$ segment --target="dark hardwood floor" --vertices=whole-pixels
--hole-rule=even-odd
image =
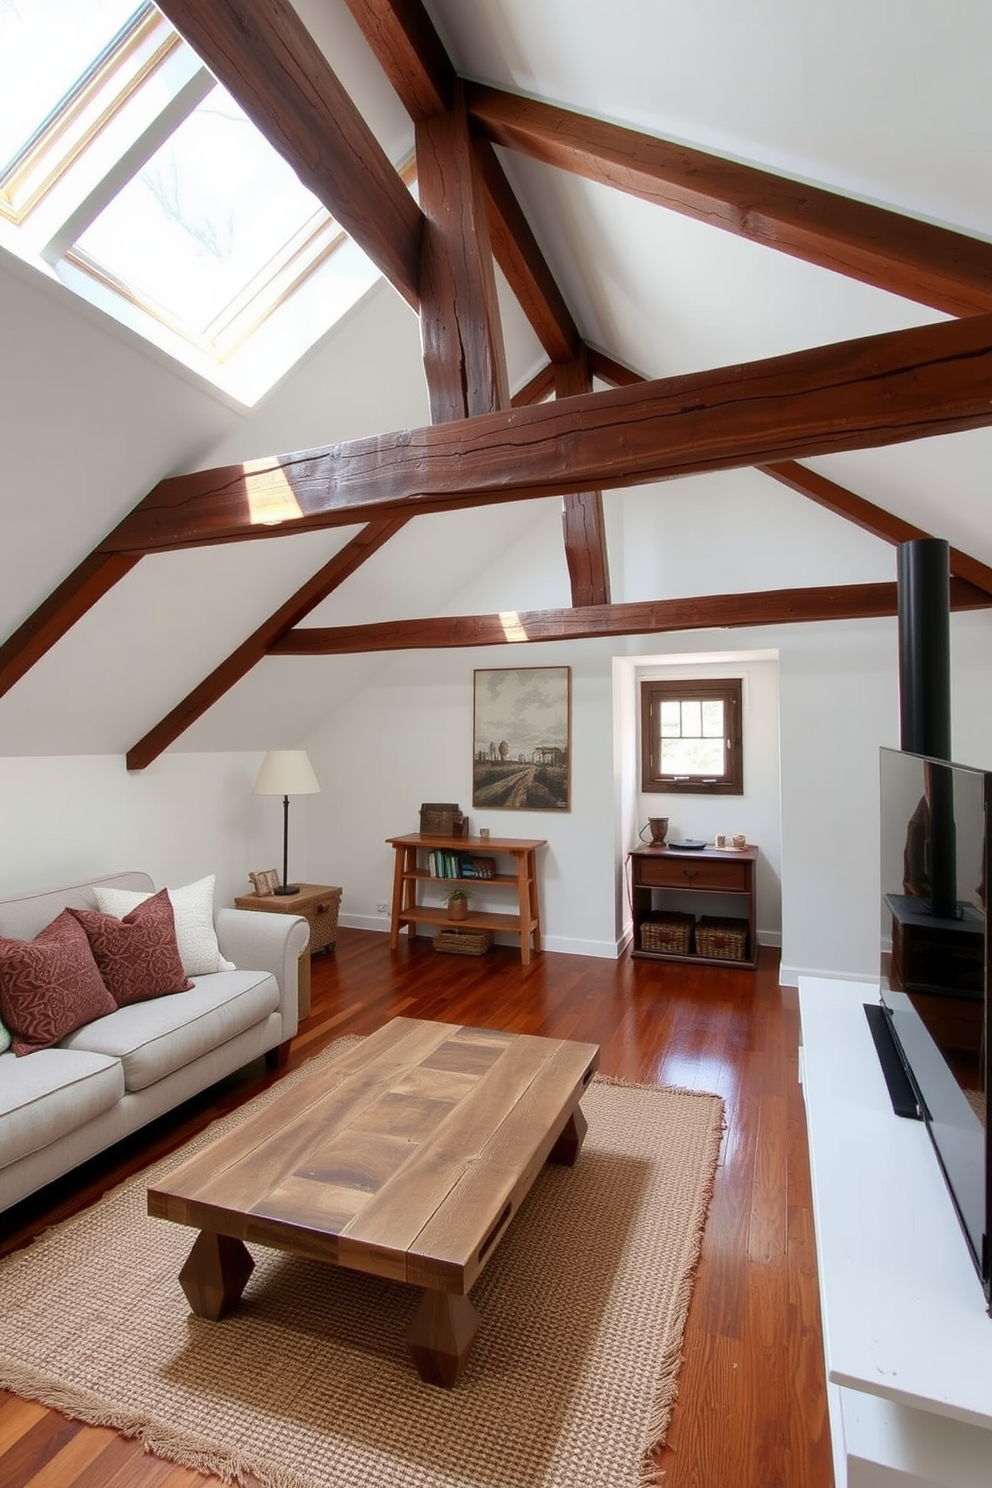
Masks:
[[[312,961],[312,1011],[293,1043],[291,1069],[343,1034],[364,1034],[399,1014],[599,1042],[602,1071],[622,1078],[716,1091],[726,1102],[727,1128],[684,1343],[685,1359],[667,1445],[658,1455],[659,1482],[666,1488],[832,1488],[804,1114],[797,1074],[798,1012],[795,992],[778,987],[778,953],[763,949],[757,972],[625,959],[617,962],[545,953],[523,968],[515,949],[499,947],[480,958],[436,954],[426,939],[390,952],[386,935],[342,929],[335,953]],[[209,1481],[153,1457],[108,1430],[85,1427],[0,1390],[0,1483],[9,1488],[188,1488]],[[266,1072],[261,1061],[0,1217],[0,1255],[18,1247],[279,1077]]]

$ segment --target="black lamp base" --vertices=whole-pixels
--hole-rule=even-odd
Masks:
[[[299,885],[282,885],[275,888],[273,892],[278,896],[289,896],[298,894],[301,891]]]

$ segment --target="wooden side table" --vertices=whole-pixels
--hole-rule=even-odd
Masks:
[[[234,903],[238,909],[294,915],[305,918],[310,928],[309,943],[300,958],[298,980],[300,1018],[307,1016],[310,1011],[310,957],[315,951],[333,951],[336,941],[338,914],[342,892],[341,887],[303,883],[298,893],[293,895],[264,895],[249,894],[236,897]]]

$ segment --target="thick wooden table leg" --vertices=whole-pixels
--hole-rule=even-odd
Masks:
[[[480,1317],[469,1297],[428,1289],[424,1293],[407,1334],[407,1346],[421,1379],[427,1383],[450,1388],[455,1384],[464,1366],[480,1323]]]
[[[569,1166],[574,1165],[580,1150],[588,1128],[588,1123],[580,1107],[576,1106],[561,1134],[557,1140],[549,1155],[549,1161]]]
[[[218,1321],[237,1304],[255,1264],[245,1245],[237,1239],[204,1231],[199,1234],[180,1273],[179,1280],[193,1313],[207,1320]]]

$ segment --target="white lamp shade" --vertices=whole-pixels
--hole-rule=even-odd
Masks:
[[[266,754],[253,787],[253,794],[285,796],[320,793],[321,788],[317,780],[306,752],[301,750],[275,750]]]

